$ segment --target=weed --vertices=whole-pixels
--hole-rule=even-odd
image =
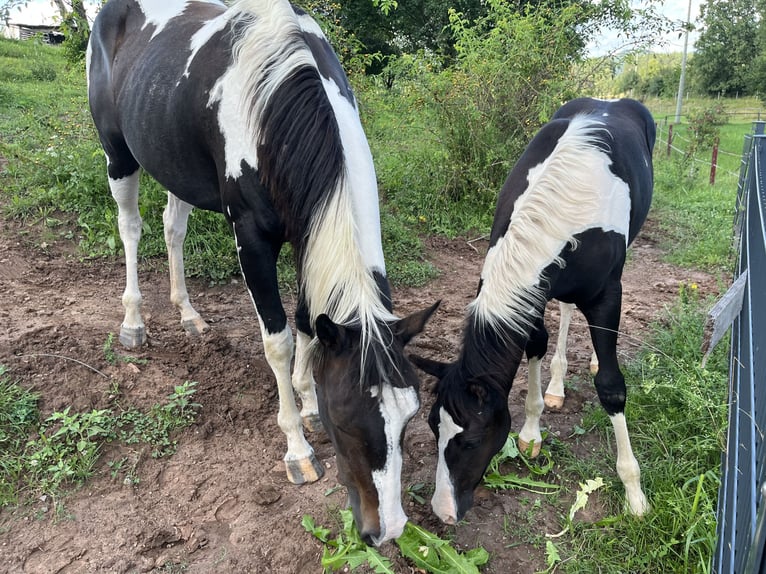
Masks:
[[[117,415],[112,409],[101,409],[84,412],[73,412],[70,407],[53,413],[41,423],[37,404],[38,396],[25,390],[8,377],[5,367],[0,366],[0,472],[0,507],[16,503],[21,496],[40,494],[55,497],[68,483],[81,483],[93,473],[103,446],[116,440],[129,444],[149,444],[154,457],[168,456],[174,452],[177,444],[171,435],[193,422],[201,406],[192,400],[197,384],[189,381],[175,387],[164,404],[154,404],[147,413],[132,407]],[[106,464],[113,479],[124,472],[126,484],[136,485],[139,481],[136,469],[137,460],[130,466],[126,457]]]
[[[415,564],[418,568],[431,573],[453,572],[467,574],[478,573],[478,566],[485,564],[489,558],[487,551],[480,546],[465,553],[459,552],[447,541],[420,527],[408,522],[403,533],[396,541],[403,556]],[[361,539],[354,525],[352,512],[348,509],[339,511],[343,528],[333,540],[329,529],[316,525],[312,516],[304,515],[301,524],[310,533],[324,543],[322,565],[325,570],[335,571],[344,568],[353,569],[365,563],[375,572],[381,574],[394,574],[390,560],[381,555],[377,550],[366,545]]]
[[[484,484],[489,488],[504,489],[522,489],[541,494],[550,494],[559,490],[561,486],[510,473],[501,472],[501,466],[509,461],[521,462],[530,474],[544,476],[552,469],[554,464],[549,447],[544,442],[537,458],[531,458],[528,453],[521,452],[517,446],[518,433],[510,433],[503,447],[491,460],[484,478]]]
[[[193,422],[201,405],[190,401],[196,390],[196,382],[188,381],[175,387],[173,393],[168,396],[168,401],[165,405],[154,404],[147,413],[132,408],[122,413],[117,420],[118,434],[120,440],[126,444],[133,444],[144,443],[152,446],[151,457],[158,458],[176,453],[177,441],[171,437],[173,431],[184,428]]]

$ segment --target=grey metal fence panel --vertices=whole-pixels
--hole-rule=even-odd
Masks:
[[[754,125],[755,134],[745,141],[743,162],[738,189],[736,229],[739,253],[736,277],[747,272],[747,279],[741,312],[732,327],[729,386],[730,415],[726,450],[722,456],[722,482],[719,490],[718,511],[717,546],[712,565],[713,572],[720,574],[747,574],[766,571],[764,548],[766,541],[766,444],[763,437],[766,426],[766,138],[763,134],[763,121]]]

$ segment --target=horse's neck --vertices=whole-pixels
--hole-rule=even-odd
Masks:
[[[468,378],[483,378],[489,375],[501,383],[506,393],[510,392],[511,386],[523,356],[526,338],[509,329],[497,330],[480,325],[469,319],[464,332],[463,346],[459,360]]]

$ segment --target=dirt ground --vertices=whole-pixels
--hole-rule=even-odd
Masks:
[[[101,458],[96,476],[61,500],[63,512],[55,513],[52,500],[37,500],[24,508],[0,510],[0,572],[48,574],[155,572],[292,574],[321,572],[321,544],[300,526],[301,516],[311,514],[318,524],[336,528],[332,512],[345,504],[345,490],[337,488],[334,452],[324,434],[308,436],[327,471],[318,483],[296,486],[287,482],[281,461],[286,442],[276,423],[277,393],[272,374],[264,359],[255,313],[240,281],[212,287],[201,281],[189,281],[192,302],[211,326],[211,332],[195,339],[182,332],[178,315],[168,301],[169,281],[161,265],[144,266],[140,275],[149,345],[132,355],[147,360],[145,364],[107,363],[103,348],[109,332],[117,334],[122,317],[121,293],[125,282],[123,261],[81,262],[71,245],[43,245],[12,222],[4,222],[0,237],[0,361],[16,381],[40,394],[43,417],[66,407],[83,410],[113,406],[115,385],[120,403],[146,407],[164,400],[176,384],[198,381],[197,401],[203,405],[197,421],[180,435],[177,454],[156,461],[144,450],[123,446],[110,447]],[[460,549],[483,545],[492,555],[484,573],[527,574],[545,568],[543,534],[557,532],[577,486],[566,485],[558,508],[545,503],[533,513],[531,493],[481,491],[465,522],[455,528],[442,525],[432,514],[428,500],[436,464],[436,444],[426,422],[433,380],[424,376],[421,390],[422,408],[406,430],[403,487],[420,488],[426,504],[404,493],[405,508],[411,521],[453,540]],[[401,316],[442,299],[442,306],[425,330],[412,344],[410,350],[431,358],[452,359],[457,353],[464,309],[474,294],[487,241],[431,239],[427,243],[427,256],[442,273],[424,288],[394,288],[395,311]],[[621,357],[635,353],[635,342],[645,337],[649,323],[677,296],[680,283],[697,283],[702,296],[718,291],[717,278],[662,264],[650,222],[635,245],[625,273]],[[544,414],[543,423],[563,441],[578,441],[581,453],[597,440],[588,434],[572,438],[584,407],[596,397],[587,372],[591,349],[581,315],[574,320],[569,350],[569,376],[574,386],[562,411]],[[526,376],[522,367],[510,396],[514,430],[521,428]],[[111,476],[108,463],[127,457],[139,484],[125,484],[124,475]],[[381,549],[402,573],[417,572],[390,542]],[[549,321],[553,344],[557,322]],[[295,304],[288,294],[286,307]]]

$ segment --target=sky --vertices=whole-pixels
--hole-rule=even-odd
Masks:
[[[672,20],[685,21],[689,10],[689,0],[666,0],[663,5],[660,11],[661,13]],[[667,38],[669,46],[661,50],[665,52],[681,52],[683,49],[684,38],[676,33]],[[690,20],[693,24],[700,13],[700,6],[704,0],[691,0],[691,16]],[[698,36],[698,32],[693,32],[689,34],[689,49],[691,50],[694,42]]]
[[[14,8],[10,11],[9,18],[10,23],[35,25],[42,24],[47,25],[60,23],[60,14],[51,0],[30,0],[23,6]],[[86,13],[91,21],[95,14],[95,8],[99,3],[95,0],[85,0]]]
[[[39,24],[53,24],[58,22],[58,13],[51,0],[30,0],[25,7],[12,9],[10,17],[10,23]],[[666,0],[659,10],[661,14],[675,21],[685,21],[690,0]],[[600,55],[617,47],[621,44],[615,34],[606,33],[599,41],[591,46],[589,50],[592,55]],[[676,33],[663,38],[664,42],[655,46],[654,51],[665,53],[683,51],[684,38]],[[695,20],[699,14],[700,4],[706,0],[691,0],[691,22]],[[88,14],[92,17],[95,11],[96,0],[86,1],[85,3]],[[689,51],[693,50],[694,41],[698,34],[692,32],[689,36]],[[633,3],[637,5],[642,4],[641,0],[637,0]]]
[[[690,4],[689,0],[666,0],[656,9],[660,14],[676,22],[686,22]],[[588,47],[589,55],[598,56],[613,52],[625,44],[624,39],[618,38],[616,34],[608,31],[596,42],[592,42]],[[660,37],[657,43],[652,47],[652,51],[662,53],[683,52],[684,40],[683,34],[676,32]],[[693,25],[700,12],[700,5],[706,0],[691,0],[691,11],[690,20]],[[688,40],[688,50],[693,51],[694,42],[698,36],[698,32],[690,32]],[[636,7],[644,7],[647,3],[640,0],[633,0],[632,5]]]

